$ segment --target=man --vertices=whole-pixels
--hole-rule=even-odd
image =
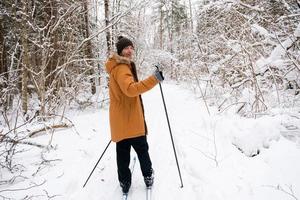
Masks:
[[[164,80],[162,72],[158,71],[144,80],[140,81],[138,79],[135,63],[133,62],[134,46],[130,40],[124,37],[120,36],[116,44],[117,52],[111,55],[106,63],[106,70],[109,74],[109,84],[110,106],[109,110],[110,116],[111,139],[116,143],[118,177],[123,193],[128,193],[131,183],[131,173],[129,167],[131,145],[137,153],[145,183],[147,187],[152,186],[154,178],[151,160],[148,152],[147,133],[147,128],[144,116],[144,109],[141,94],[153,88],[158,83]]]

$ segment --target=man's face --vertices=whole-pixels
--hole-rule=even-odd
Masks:
[[[122,50],[121,55],[130,59],[132,59],[134,54],[134,47],[132,46],[128,46]]]

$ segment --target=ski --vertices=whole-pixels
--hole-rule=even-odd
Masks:
[[[151,200],[152,187],[146,187],[146,200]]]
[[[127,200],[128,198],[128,193],[123,193],[122,200]]]
[[[133,174],[135,165],[136,163],[136,156],[134,156],[132,164],[130,171],[131,171],[131,176]],[[123,193],[122,196],[121,200],[122,199],[123,200],[127,200],[128,198],[128,193]]]

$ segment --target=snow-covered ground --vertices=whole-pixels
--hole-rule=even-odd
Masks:
[[[193,93],[174,84],[163,83],[163,87],[183,180],[184,187],[180,189],[180,182],[160,93],[158,85],[151,91],[143,95],[146,116],[149,132],[148,140],[150,147],[150,152],[155,172],[155,184],[153,190],[153,199],[158,200],[251,200],[281,200],[300,199],[300,135],[299,131],[300,123],[298,111],[283,112],[279,111],[256,119],[242,118],[229,112],[218,114],[214,108],[210,108],[211,116],[207,111],[202,100],[196,99]],[[81,187],[110,139],[109,131],[108,110],[104,108],[100,110],[96,110],[69,116],[76,128],[56,131],[53,136],[52,145],[56,148],[51,150],[43,149],[44,162],[42,163],[40,149],[32,146],[24,146],[27,151],[17,155],[18,162],[26,167],[21,175],[17,177],[13,184],[0,186],[0,196],[10,197],[14,199],[97,200],[109,200],[120,199],[121,193],[118,183],[115,156],[115,144],[112,143],[85,188]],[[140,200],[145,199],[145,188],[139,166],[137,161],[133,174],[133,181],[129,196],[133,200]],[[33,138],[34,142],[47,145],[52,135],[44,135]],[[1,180],[9,179],[7,171],[1,171]],[[134,151],[131,157],[135,157]]]

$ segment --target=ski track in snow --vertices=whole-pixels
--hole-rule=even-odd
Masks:
[[[184,187],[180,189],[180,182],[164,110],[158,85],[143,96],[146,119],[149,133],[148,138],[150,154],[155,172],[155,180],[152,193],[152,200],[251,200],[288,200],[293,198],[277,188],[280,188],[300,199],[300,148],[295,143],[277,135],[276,139],[268,141],[268,148],[261,148],[260,154],[254,157],[249,157],[242,153],[232,144],[235,139],[243,136],[243,132],[249,130],[259,133],[280,125],[279,119],[262,118],[260,122],[225,113],[221,115],[208,114],[202,100],[196,99],[192,93],[173,84],[163,84],[163,89],[183,180]],[[114,200],[121,199],[121,190],[118,184],[114,142],[110,146],[85,188],[81,188],[93,167],[110,139],[108,115],[108,110],[101,109],[71,117],[79,134],[78,136],[73,130],[62,130],[55,133],[52,144],[57,145],[56,149],[44,153],[48,159],[62,159],[44,168],[31,180],[19,181],[9,187],[0,186],[0,190],[26,187],[31,182],[40,183],[43,179],[48,181],[41,186],[33,188],[27,191],[3,192],[0,195],[7,196],[12,196],[17,199],[24,198],[25,194],[40,195],[37,199],[47,199],[44,190],[48,191],[49,195],[59,195],[51,199],[60,200]],[[128,200],[141,200],[146,199],[146,190],[138,161],[137,161],[134,171]],[[38,158],[39,155],[33,147],[20,160],[25,164]],[[33,141],[47,144],[50,136],[40,136]],[[246,147],[248,136],[244,135]],[[210,113],[215,113],[212,107]],[[132,158],[135,153],[132,149]]]

